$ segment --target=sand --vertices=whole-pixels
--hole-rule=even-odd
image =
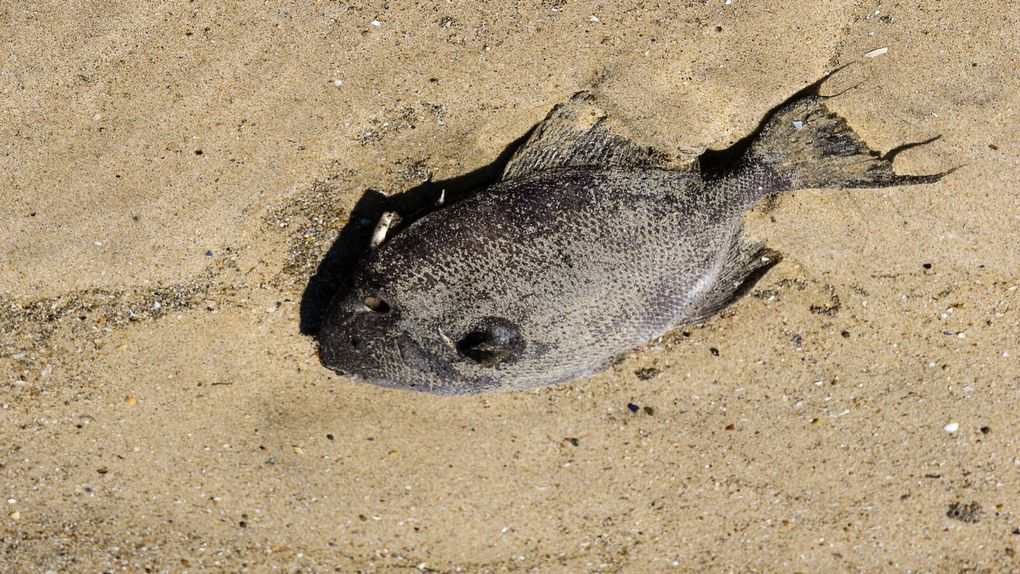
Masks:
[[[1012,3],[872,2],[522,2],[497,5],[453,0],[433,3],[7,3],[0,7],[0,255],[0,564],[5,572],[81,571],[604,572],[1004,572],[1020,570],[1020,250],[1015,249],[1020,215],[1020,14]],[[557,103],[586,88],[648,144],[681,156],[728,145],[751,131],[766,111],[826,71],[856,61],[828,84],[836,91],[856,86],[831,104],[877,150],[940,135],[942,139],[898,156],[898,171],[921,174],[963,166],[937,185],[906,189],[796,192],[760,207],[748,218],[748,232],[785,255],[750,294],[709,322],[650,344],[605,374],[564,386],[488,396],[445,398],[374,388],[334,375],[318,363],[315,340],[300,329],[304,289],[366,189],[392,194],[488,166]]]

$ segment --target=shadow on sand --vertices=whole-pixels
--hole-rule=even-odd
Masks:
[[[388,235],[396,233],[424,215],[441,208],[436,204],[445,191],[443,207],[449,205],[497,181],[510,158],[532,132],[528,132],[509,145],[493,162],[463,175],[440,181],[428,181],[398,194],[388,197],[382,193],[371,189],[365,191],[352,210],[347,222],[308,282],[302,296],[300,307],[300,332],[306,335],[317,335],[332,299],[343,287],[367,251],[376,222],[384,212],[391,211],[397,213],[402,223]]]

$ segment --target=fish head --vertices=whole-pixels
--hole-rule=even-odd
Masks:
[[[487,313],[487,305],[453,305],[440,301],[442,287],[408,294],[385,282],[362,281],[333,302],[319,336],[321,360],[325,366],[343,375],[380,386],[441,394],[466,394],[498,389],[512,371],[515,364],[524,359],[528,346],[519,322]]]

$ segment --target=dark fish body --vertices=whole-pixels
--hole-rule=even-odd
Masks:
[[[813,85],[772,113],[752,140],[735,154],[704,155],[699,166],[681,170],[616,133],[585,93],[556,108],[509,163],[501,181],[413,223],[374,250],[353,277],[349,289],[334,301],[320,336],[322,360],[327,367],[380,385],[447,394],[534,387],[570,380],[598,372],[626,352],[674,328],[704,320],[729,303],[749,276],[771,262],[761,246],[747,246],[740,240],[741,218],[762,196],[803,187],[874,187],[935,181],[941,176],[898,176],[889,162],[873,155],[840,118],[829,113]]]

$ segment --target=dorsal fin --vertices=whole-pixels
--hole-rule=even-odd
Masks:
[[[537,125],[527,140],[508,162],[503,173],[502,179],[510,179],[553,168],[564,167],[646,167],[676,168],[668,156],[649,147],[640,145],[619,133],[619,127],[613,126],[606,113],[595,103],[595,98],[589,91],[577,92],[568,102],[556,106],[541,123]]]

